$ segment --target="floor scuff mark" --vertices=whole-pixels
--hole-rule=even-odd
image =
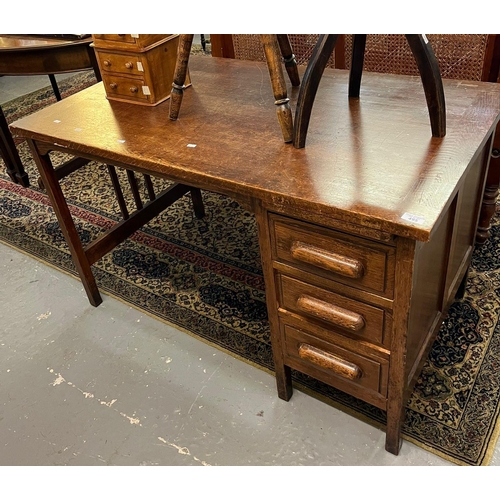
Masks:
[[[89,392],[85,391],[81,389],[71,382],[67,381],[60,373],[56,373],[52,368],[46,368],[49,372],[56,375],[56,379],[52,382],[51,386],[61,385],[59,384],[65,383],[79,391],[86,399],[94,399],[102,405],[107,406],[109,409],[118,399],[113,399],[110,401],[101,400],[100,398],[95,397],[95,395]],[[140,419],[136,418],[135,415],[131,417],[126,414],[115,409],[112,409],[125,418],[133,425],[137,425],[141,427]]]
[[[192,457],[193,459],[194,460],[200,463],[204,466],[211,466],[211,464],[199,459],[191,454],[188,448],[186,447],[181,447],[173,443],[168,442],[168,441],[161,437],[158,437],[158,440],[167,445],[175,449],[177,449],[178,453]]]

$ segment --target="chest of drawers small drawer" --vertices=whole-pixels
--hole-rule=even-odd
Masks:
[[[145,80],[119,75],[111,75],[103,74],[102,76],[106,92],[110,96],[127,99],[128,100],[147,101],[150,96],[144,93]]]
[[[148,70],[147,65],[147,60],[142,58],[137,54],[131,52],[127,53],[117,53],[101,51],[98,51],[101,73],[107,73],[112,72],[116,73],[136,75],[143,75]]]
[[[340,389],[341,390],[384,409],[386,402],[389,360],[376,357],[369,357],[327,342],[307,332],[288,325],[283,325],[285,344],[285,362],[290,367]]]
[[[307,321],[314,320],[321,323],[323,327],[344,335],[381,345],[389,345],[389,333],[385,334],[385,310],[358,301],[317,287],[281,274],[278,277],[279,303],[281,308],[301,316]]]
[[[277,216],[271,216],[273,259],[293,266],[354,287],[376,293],[389,298],[393,297],[394,280],[395,248],[318,226]]]

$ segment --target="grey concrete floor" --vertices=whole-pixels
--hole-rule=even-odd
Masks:
[[[452,464],[406,441],[397,457],[384,451],[385,435],[382,431],[296,390],[289,403],[278,399],[273,376],[208,345],[109,296],[103,295],[104,301],[97,309],[89,305],[80,281],[0,243],[0,465],[85,465],[236,466],[299,465],[322,466],[446,466]],[[34,86],[48,86],[48,78],[30,77],[34,80],[0,77],[0,103],[11,99],[10,89],[15,87],[18,94],[32,91]],[[498,445],[491,465],[500,465],[500,449]]]

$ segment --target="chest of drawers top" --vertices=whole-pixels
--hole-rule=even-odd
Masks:
[[[93,34],[94,47],[97,49],[106,49],[121,50],[137,52],[143,52],[152,48],[159,43],[173,36],[173,34]]]

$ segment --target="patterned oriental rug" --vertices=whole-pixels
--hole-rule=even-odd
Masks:
[[[262,369],[272,372],[273,367],[255,218],[229,198],[208,192],[202,192],[207,214],[203,221],[195,218],[189,197],[184,197],[97,263],[94,270],[100,290]],[[495,218],[491,238],[484,247],[475,250],[465,298],[452,306],[407,405],[404,438],[454,463],[462,465],[488,465],[499,433],[500,391],[500,337],[498,317],[500,306],[500,218]],[[37,187],[37,172],[26,143],[19,143],[18,148],[31,180],[32,188],[26,189],[10,182],[0,159],[0,240],[65,272],[76,275],[68,249],[46,194]],[[83,242],[88,242],[119,219],[119,210],[105,166],[93,162],[61,181]],[[321,400],[383,429],[385,422],[384,412],[299,373],[294,373],[295,387]],[[3,108],[9,122],[56,101],[50,87],[7,103]],[[63,97],[95,82],[92,74],[83,73],[63,81],[60,85]],[[168,183],[154,178],[156,191]],[[54,165],[65,158],[61,155],[53,154]]]

